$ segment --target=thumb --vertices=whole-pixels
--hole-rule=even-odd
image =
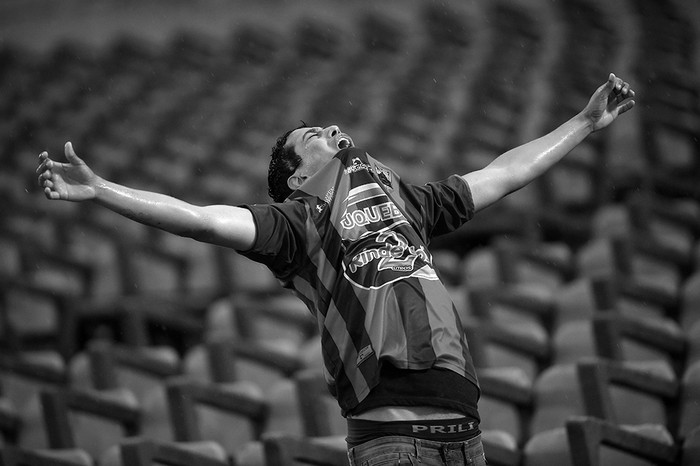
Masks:
[[[613,88],[615,86],[616,78],[615,74],[611,72],[609,75],[608,80],[606,84],[609,88]]]
[[[64,152],[67,159],[69,163],[74,164],[80,164],[84,162],[76,155],[71,142],[67,142],[64,147]]]

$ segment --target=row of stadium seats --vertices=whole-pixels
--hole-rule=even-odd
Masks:
[[[297,345],[279,338],[282,333],[290,334],[290,318],[285,315],[277,330],[277,341],[220,334],[190,348],[181,358],[172,346],[131,346],[95,339],[85,351],[76,354],[65,367],[59,354],[21,352],[2,360],[4,397],[3,424],[6,438],[28,449],[66,450],[78,447],[103,464],[113,464],[114,445],[137,434],[159,443],[212,441],[240,464],[253,464],[262,446],[259,439],[280,434],[293,435],[303,431],[306,437],[334,437],[340,450],[344,426],[332,399],[325,392],[317,356],[319,344],[315,337],[300,338]],[[494,322],[493,316],[468,318],[467,328],[483,392],[480,407],[484,416],[482,427],[494,464],[520,464],[540,464],[537,455],[559,454],[566,459],[565,423],[574,417],[586,415],[611,422],[638,425],[655,424],[651,432],[672,447],[677,440],[694,439],[699,422],[700,364],[697,358],[697,336],[684,338],[682,332],[653,320],[624,315],[613,307],[595,313],[589,320],[572,321],[574,331],[550,344],[570,348],[555,362],[548,362],[549,344],[523,324],[516,327]],[[542,305],[515,293],[509,296],[532,311]],[[70,417],[71,410],[110,420],[111,428],[90,418]],[[269,338],[272,323],[259,323]],[[513,301],[507,310],[515,315]],[[585,337],[585,325],[592,336]],[[299,320],[302,329],[309,323]],[[207,408],[198,410],[196,403]]]

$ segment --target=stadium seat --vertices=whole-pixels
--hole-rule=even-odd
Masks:
[[[296,436],[284,435],[270,435],[263,438],[265,457],[265,466],[295,466],[300,465],[346,466],[348,464],[347,447],[343,439],[334,439],[334,442],[330,442],[326,439],[322,440]]]
[[[180,358],[170,346],[141,346],[135,347],[117,343],[102,339],[89,342],[86,351],[73,357],[70,363],[71,384],[75,387],[92,388],[100,390],[107,390],[122,387],[128,388],[135,395],[137,399],[142,400],[153,388],[161,386],[165,379],[182,374]]]
[[[42,388],[68,386],[69,378],[65,363],[60,354],[55,351],[27,351],[25,352],[6,352],[0,356],[0,382],[4,396],[11,400],[21,411],[26,405]]]
[[[298,372],[294,378],[297,388],[297,393],[303,424],[303,434],[307,437],[324,437],[346,435],[347,431],[346,421],[341,415],[340,409],[337,403],[331,396],[322,373],[317,370],[309,369]]]
[[[180,358],[171,347],[132,347],[103,340],[89,342],[88,348],[85,352],[76,354],[70,362],[72,387],[85,389],[110,390],[124,388],[130,391],[138,402],[141,412],[141,434],[153,440],[165,441],[173,439],[165,391],[165,383],[168,378],[180,375],[182,371]]]
[[[597,355],[603,358],[619,361],[664,361],[668,366],[670,371],[677,374],[681,372],[683,368],[687,344],[685,335],[675,321],[667,318],[654,318],[634,317],[611,313],[599,313],[592,319],[593,333]]]
[[[555,333],[559,327],[564,325],[568,322],[577,322],[590,320],[598,311],[612,311],[617,309],[618,292],[614,280],[606,278],[579,276],[558,288],[553,294],[553,313],[551,327]]]
[[[669,371],[677,373],[681,371],[687,346],[686,337],[674,321],[666,318],[651,319],[647,317],[634,317],[617,313],[613,309],[602,312],[597,312],[588,319],[566,322],[555,330],[552,338],[554,363],[574,363],[582,359],[598,357],[618,361],[660,361],[667,365]]]
[[[227,466],[231,464],[225,451],[214,442],[196,442],[191,444],[175,443],[163,443],[155,442],[150,439],[141,437],[134,437],[121,442],[119,446],[121,464],[132,466],[149,466],[153,464],[160,464],[172,466]]]
[[[18,412],[8,399],[0,397],[0,448],[4,445],[12,445],[17,444],[19,434],[19,430],[22,422]]]
[[[679,416],[679,426],[677,434],[677,438],[684,439],[693,431],[700,427],[700,362],[695,362],[685,368],[681,381],[681,388],[680,399],[678,408]]]
[[[4,322],[0,330],[2,337],[0,346],[8,351],[54,350],[63,352],[63,347],[67,337],[74,334],[67,328],[69,305],[71,299],[80,296],[72,293],[34,283],[19,276],[12,278],[6,278],[0,277],[0,318]]]
[[[675,314],[679,302],[679,292],[681,280],[679,269],[671,256],[666,255],[661,259],[655,256],[665,254],[659,251],[649,252],[643,249],[642,245],[632,239],[622,238],[594,238],[579,250],[576,258],[578,274],[587,277],[612,279],[617,299],[617,306],[621,312],[628,312],[638,315],[643,313],[652,317]]]
[[[509,368],[516,367],[521,368],[531,381],[535,379],[542,369],[547,365],[550,355],[549,337],[542,327],[533,323],[503,323],[483,321],[472,319],[464,324],[474,363],[477,368]]]
[[[660,371],[652,367],[641,368],[630,363],[622,363],[610,361],[596,360],[580,362],[576,365],[581,387],[581,393],[585,409],[585,414],[624,425],[656,424],[670,432],[676,431],[672,425],[673,404],[677,402],[680,384],[673,373],[669,373],[662,367]]]
[[[700,320],[700,268],[688,276],[682,286],[681,292],[681,301],[679,311],[678,321],[684,329],[688,329],[696,322]]]
[[[217,383],[228,383],[240,381],[251,382],[265,391],[270,388],[279,380],[290,376],[302,367],[302,361],[296,354],[296,348],[286,340],[271,341],[261,341],[257,339],[230,337],[225,337],[217,340],[208,341],[193,347],[186,353],[183,362],[185,374],[197,379]]]
[[[237,329],[240,337],[263,342],[282,343],[281,340],[295,346],[299,346],[318,332],[317,325],[306,305],[297,297],[291,293],[285,292],[271,294],[266,292],[261,295],[255,291],[251,292],[239,292],[234,295],[232,304],[235,308],[236,314]]]
[[[179,354],[183,354],[188,348],[200,342],[206,329],[206,317],[208,306],[218,298],[203,290],[202,294],[190,293],[186,295],[150,293],[82,300],[73,304],[69,318],[73,320],[70,327],[74,329],[72,338],[81,342],[81,346],[93,338],[107,338],[133,347],[152,346],[170,346]]]
[[[585,414],[578,373],[575,364],[560,364],[549,366],[536,379],[533,386],[533,411],[529,430],[531,438],[537,434],[562,427],[568,417]]]
[[[126,390],[96,391],[66,388],[58,390],[45,390],[41,392],[41,401],[49,449],[60,450],[80,448],[96,460],[113,445],[118,443],[122,438],[137,435],[140,431],[141,426],[140,409],[134,396]]]
[[[686,337],[687,344],[686,365],[689,366],[700,360],[700,321],[696,321],[688,327],[683,327]]]
[[[298,385],[294,377],[280,379],[275,382],[271,386],[266,389],[266,398],[269,408],[269,413],[264,432],[265,434],[274,433],[298,434],[304,431],[304,426],[301,406],[299,400]]]
[[[232,252],[223,251],[219,253],[217,259],[222,283],[227,283],[229,290],[233,290],[257,296],[261,296],[270,293],[274,295],[278,294],[280,290],[279,285],[269,270],[263,266],[239,254]]]
[[[6,420],[9,424],[8,429],[12,427],[16,414],[18,423],[8,432],[15,436],[14,443],[27,448],[46,448],[48,444],[42,414],[40,399],[41,390],[67,387],[69,383],[69,377],[62,357],[55,351],[41,352],[25,352],[5,354],[0,356],[0,386],[8,410]]]
[[[515,453],[519,453],[519,448],[529,436],[529,422],[532,411],[532,389],[531,382],[525,374],[517,368],[509,368],[507,369],[477,369],[481,392],[481,396],[479,400],[479,410],[483,414],[480,425],[481,432],[501,432],[511,438],[513,447],[508,449]],[[493,442],[483,440],[490,446]]]
[[[523,455],[522,466],[558,465],[563,466],[574,466],[570,456],[570,451],[566,435],[566,430],[562,427],[558,427],[536,433],[530,437],[523,448]]]
[[[554,290],[545,286],[522,282],[498,285],[487,288],[473,289],[466,287],[468,311],[462,316],[463,320],[468,322],[473,316],[495,324],[501,324],[505,327],[509,328],[521,326],[528,328],[536,334],[547,333],[552,324],[552,320],[554,316]]]
[[[563,323],[557,327],[554,331],[551,339],[552,343],[552,364],[574,364],[584,358],[591,358],[597,356],[593,332],[592,319],[583,319],[579,320],[571,320]]]
[[[686,274],[692,267],[692,251],[700,229],[700,207],[690,199],[675,199],[666,197],[646,191],[642,191],[629,196],[626,203],[631,231],[648,236],[669,250],[674,252],[674,257],[678,257],[678,261]],[[685,258],[685,264],[681,258]]]
[[[660,459],[658,464],[676,464],[677,451],[671,431],[667,425],[669,421],[664,400],[673,400],[677,393],[677,386],[672,379],[657,376],[648,371],[631,368],[612,362],[591,361],[579,363],[573,368],[578,374],[582,407],[577,413],[569,411],[563,415],[560,411],[556,421],[550,424],[560,426],[543,430],[534,423],[536,429],[524,448],[524,465],[551,464],[578,465],[588,464],[613,465],[648,465],[644,458]],[[604,440],[605,445],[622,448],[622,452],[605,448],[600,454],[600,463],[597,449],[602,440],[586,440],[588,447],[583,447],[581,438],[572,438],[572,428],[584,414],[590,416],[593,423],[605,422],[612,426],[611,430],[636,439],[631,443],[642,442],[655,451],[655,456],[646,456],[646,448],[637,450],[633,458],[627,452],[630,445],[620,447],[615,438]],[[613,393],[609,386],[611,382],[628,388]],[[638,395],[631,390],[637,390],[654,395]],[[582,448],[588,448],[585,461]]]
[[[94,460],[86,453],[78,449],[59,451],[38,449],[27,449],[7,446],[0,449],[0,463],[4,466],[94,466]]]
[[[571,450],[571,463],[575,466],[614,466],[674,465],[679,464],[680,451],[669,434],[650,426],[625,427],[598,418],[584,417],[577,417],[569,420],[566,425],[566,434]]]
[[[495,241],[494,248],[499,266],[500,275],[503,282],[510,284],[518,283],[530,286],[540,286],[546,289],[555,289],[572,278],[574,272],[573,253],[565,243],[559,243],[540,241],[515,241],[511,239],[500,238]]]
[[[700,461],[700,428],[697,428],[687,434],[683,442],[682,459],[681,466],[692,466]]]
[[[175,442],[198,442],[204,440],[214,441],[223,447],[229,455],[233,455],[251,441],[259,440],[266,424],[268,413],[268,404],[259,388],[248,382],[238,382],[231,384],[217,384],[195,381],[188,378],[170,380],[167,384],[167,393]]]

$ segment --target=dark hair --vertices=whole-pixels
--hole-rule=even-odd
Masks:
[[[296,170],[299,166],[302,160],[300,156],[296,153],[293,147],[285,147],[288,137],[294,130],[308,126],[302,120],[302,125],[298,127],[288,131],[278,138],[275,145],[272,149],[271,158],[268,170],[268,193],[274,202],[283,202],[292,192],[287,183],[289,178]]]

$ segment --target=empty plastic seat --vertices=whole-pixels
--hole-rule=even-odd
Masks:
[[[250,293],[236,293],[232,303],[235,308],[237,328],[240,337],[281,346],[288,344],[292,346],[299,346],[312,336],[318,333],[317,323],[306,306],[299,298],[288,292],[266,293],[260,295],[254,291]]]
[[[347,448],[343,439],[322,440],[299,436],[281,435],[268,435],[263,438],[265,457],[265,466],[288,466],[321,464],[329,466],[344,466],[348,465]]]
[[[265,391],[273,387],[277,381],[289,377],[302,367],[302,360],[296,355],[297,349],[282,339],[277,342],[259,341],[254,339],[233,337],[209,341],[193,347],[188,351],[183,360],[184,373],[196,380],[220,383],[229,383],[241,381],[251,382]]]
[[[85,351],[74,355],[70,362],[71,385],[74,387],[91,388],[102,390],[116,389],[121,387],[128,388],[138,400],[142,400],[154,389],[163,386],[164,381],[168,378],[182,373],[180,358],[173,348],[168,346],[145,346],[135,347],[116,343],[106,340],[94,340],[89,342]]]
[[[88,389],[107,390],[126,388],[134,395],[140,407],[141,419],[140,433],[153,440],[164,441],[171,440],[172,436],[165,387],[166,379],[182,373],[180,358],[171,347],[129,347],[104,341],[93,341],[86,352],[75,355],[71,361],[71,374],[72,386]]]
[[[6,444],[10,445],[17,444],[20,426],[22,421],[16,409],[8,399],[0,396],[0,448]]]
[[[159,443],[143,437],[135,437],[121,442],[119,446],[119,457],[114,464],[134,466],[149,466],[157,464],[166,464],[172,466],[226,466],[230,464],[227,454],[219,445],[214,442],[174,443]]]
[[[583,415],[585,412],[577,369],[575,364],[562,364],[560,365],[553,365],[544,370],[535,381],[533,387],[533,412],[530,427],[530,437],[539,433],[563,427],[565,422],[570,416]]]
[[[46,390],[41,393],[43,415],[50,449],[60,450],[80,448],[96,460],[113,445],[117,444],[122,438],[139,434],[140,428],[140,411],[136,400],[128,390],[116,390],[101,392],[65,388],[60,390]]]
[[[670,421],[672,416],[666,408],[678,398],[679,384],[673,373],[669,373],[662,365],[659,371],[650,366],[641,368],[631,363],[624,363],[598,360],[583,362],[577,364],[582,396],[586,414],[614,422],[620,425],[631,425],[654,424],[669,434],[675,430]]]
[[[690,328],[694,323],[700,320],[700,268],[688,277],[682,285],[681,292],[679,314],[678,320],[682,327],[686,329]]]
[[[597,356],[611,360],[658,363],[668,367],[668,372],[679,373],[682,369],[686,352],[686,337],[675,321],[664,317],[655,318],[641,317],[635,317],[611,313],[598,313],[592,320],[594,338]]]
[[[465,324],[465,328],[475,366],[479,368],[510,368],[517,367],[524,371],[530,381],[534,380],[540,372],[541,368],[545,367],[550,355],[549,338],[544,329],[533,323],[513,323],[483,322],[473,319]]]
[[[696,428],[688,434],[683,442],[682,459],[681,466],[692,466],[700,462],[700,428]]]
[[[4,279],[0,278],[0,311],[3,315],[4,323],[2,329],[2,346],[12,350],[60,349],[65,335],[72,335],[65,327],[67,310],[67,304],[72,295],[63,293],[58,290],[24,281],[19,276],[15,279]]]
[[[583,276],[573,279],[555,290],[552,298],[553,302],[552,329],[556,332],[557,328],[569,322],[577,322],[590,320],[597,311],[607,311],[617,309],[617,292],[613,281],[607,278],[600,278]]]
[[[482,416],[480,426],[481,432],[491,432],[492,438],[497,431],[503,438],[498,442],[504,449],[519,453],[519,448],[525,441],[529,435],[529,420],[532,409],[532,388],[531,381],[524,372],[515,367],[507,369],[477,369],[481,390],[481,395],[478,405]]]
[[[552,364],[574,364],[580,360],[586,358],[591,358],[596,356],[596,351],[593,332],[592,319],[584,320],[573,320],[563,323],[554,330],[552,337]]]
[[[16,414],[19,422],[14,431],[15,438],[14,443],[26,448],[48,448],[48,441],[45,430],[40,400],[40,394],[42,390],[68,386],[69,378],[62,358],[57,352],[51,352],[4,354],[0,357],[0,386],[8,407]]]
[[[336,400],[331,397],[322,373],[315,369],[301,371],[294,376],[297,388],[297,397],[302,417],[304,435],[308,437],[327,437],[338,436],[347,434],[346,420],[341,416],[341,412]]]
[[[687,367],[682,375],[680,399],[678,410],[680,418],[679,421],[678,437],[682,439],[686,438],[692,431],[700,428],[700,360]]]
[[[542,431],[531,436],[523,448],[523,466],[532,466],[551,465],[570,466],[574,465],[570,455],[570,451],[566,434],[566,430],[562,427]]]
[[[673,465],[678,464],[680,453],[679,448],[674,444],[674,440],[668,433],[652,425],[646,425],[630,427],[620,426],[611,422],[589,417],[581,417],[568,420],[566,428],[566,432],[571,451],[572,464],[584,466],[634,466]]]
[[[259,440],[265,427],[268,414],[268,405],[260,389],[249,382],[240,382],[229,384],[217,384],[196,382],[185,378],[169,381],[167,387],[168,399],[175,442],[196,442],[204,440],[214,441],[223,447],[229,455],[233,455],[251,441]]]
[[[94,466],[94,460],[84,451],[77,449],[60,451],[39,449],[31,449],[12,447],[7,446],[0,449],[0,463],[4,466]]]
[[[668,252],[659,251],[656,245],[632,238],[594,238],[579,250],[576,260],[578,273],[582,276],[596,278],[608,278],[616,284],[617,306],[622,312],[629,312],[636,315],[643,313],[653,317],[673,312],[678,305],[681,280],[679,266]],[[648,251],[649,247],[655,251]]]
[[[684,327],[684,331],[687,338],[687,344],[686,364],[689,366],[700,360],[700,321],[696,321],[689,327]]]

